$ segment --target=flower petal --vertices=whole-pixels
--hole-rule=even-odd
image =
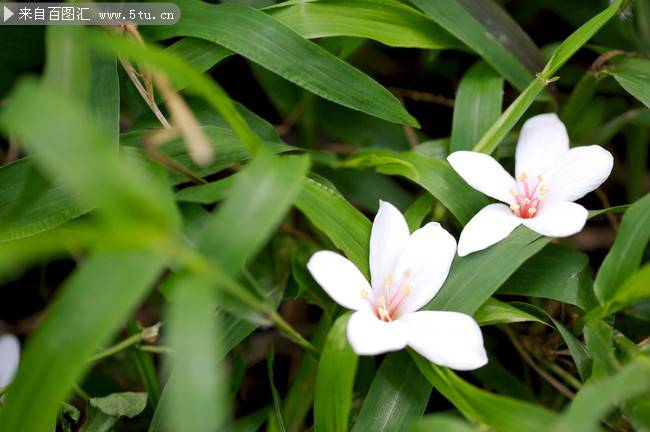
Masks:
[[[0,388],[6,387],[12,380],[17,370],[20,356],[20,341],[13,335],[8,334],[0,336]]]
[[[374,355],[402,349],[406,346],[407,339],[403,323],[399,321],[386,322],[382,321],[375,317],[373,313],[368,310],[363,310],[354,313],[349,319],[347,329],[347,334],[348,340],[354,351],[360,355]]]
[[[409,313],[419,309],[430,301],[436,294],[446,279],[456,252],[456,239],[437,223],[432,222],[417,230],[411,235],[398,262],[393,283],[393,289],[400,289],[399,283],[403,281],[401,289],[404,289],[404,284],[409,284],[410,292],[403,300],[398,314]]]
[[[599,146],[593,145],[573,148],[563,155],[549,175],[548,184],[548,190],[546,200],[550,202],[557,201],[575,201],[600,186],[609,176],[613,167],[613,157],[610,152]]]
[[[522,222],[525,226],[534,231],[545,236],[552,237],[566,237],[577,233],[582,230],[588,217],[588,211],[580,205],[572,202],[557,201],[546,204],[541,207],[538,214],[534,218],[526,219]]]
[[[391,204],[380,200],[380,206],[373,223],[370,241],[370,269],[372,286],[376,293],[384,289],[384,281],[388,274],[393,272],[404,247],[409,237],[409,231],[408,226],[401,212]]]
[[[509,207],[503,204],[490,204],[479,211],[465,226],[460,236],[458,247],[458,256],[465,256],[471,253],[482,250],[500,241],[506,237],[521,223],[522,219],[515,216]]]
[[[545,174],[553,167],[557,160],[569,150],[569,137],[566,128],[555,113],[548,113],[532,117],[524,123],[520,133],[515,156],[515,176],[519,177],[523,171],[530,177],[534,177]]]
[[[503,202],[509,203],[513,200],[510,191],[516,188],[516,183],[512,176],[493,158],[488,155],[476,152],[466,151],[457,151],[448,156],[447,160],[455,171],[473,188],[491,197]]]
[[[458,370],[472,370],[484,366],[487,362],[487,357],[480,328],[476,322],[471,316],[457,312],[445,311],[419,311],[400,318],[406,326],[408,345],[430,361],[436,364]]]
[[[328,251],[319,251],[312,256],[307,264],[307,266],[313,277],[332,299],[342,306],[349,309],[356,310],[368,308],[368,302],[362,295],[362,291],[369,293],[371,289],[366,279],[354,264],[344,257],[334,252]]]

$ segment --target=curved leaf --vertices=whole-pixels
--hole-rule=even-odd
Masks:
[[[473,386],[460,378],[451,370],[434,365],[418,355],[412,353],[413,359],[422,373],[436,388],[440,393],[453,403],[458,410],[468,419],[482,422],[499,431],[508,432],[518,432],[522,431],[535,432],[542,432],[547,430],[548,425],[556,419],[555,415],[541,406],[504,396],[491,393]]]
[[[547,246],[540,252],[527,261],[499,288],[498,294],[519,295],[553,299],[566,303],[575,305],[584,310],[589,310],[598,304],[594,296],[591,281],[588,274],[588,258],[585,254],[560,246],[551,244]]]
[[[432,389],[430,384],[425,380],[415,364],[409,358],[407,353],[402,352],[389,355],[385,358],[375,376],[352,431],[357,432],[371,431],[380,432],[387,432],[401,430],[412,420],[422,415],[425,409]]]
[[[500,286],[527,260],[542,249],[551,240],[523,227],[519,227],[505,239],[488,249],[455,259],[448,277],[442,288],[429,304],[425,308],[429,310],[452,310],[472,314],[495,293]]]
[[[29,339],[22,357],[19,370],[0,414],[0,430],[15,431],[49,432],[53,430],[60,401],[66,398],[75,382],[89,365],[88,360],[119,326],[152,286],[163,267],[164,261],[160,256],[144,251],[125,251],[121,250],[97,253],[88,258],[67,282],[36,332]],[[34,416],[34,406],[38,406],[39,414]],[[78,313],[82,304],[84,313]]]
[[[340,166],[358,168],[375,167],[378,172],[390,175],[400,175],[422,186],[444,205],[458,220],[463,225],[469,221],[479,210],[489,202],[486,197],[467,185],[450,166],[447,161],[438,160],[413,151],[400,153],[388,150],[369,150],[360,152],[347,161],[342,162]]]
[[[209,40],[233,51],[296,84],[324,98],[340,104],[392,122],[418,126],[417,121],[404,110],[395,97],[374,80],[317,45],[303,39],[300,35],[263,12],[244,6],[233,4],[212,5],[192,0],[185,0],[178,3],[182,14],[181,20],[173,26],[155,28],[154,35],[166,37],[179,36],[188,36]]]
[[[326,0],[322,1],[292,1],[279,4],[266,9],[269,14],[307,39],[336,36],[348,36],[375,40],[390,46],[435,49],[456,48],[462,46],[460,42],[417,10],[393,0],[356,0],[352,2],[344,0]]]
[[[488,63],[519,89],[524,89],[533,77],[533,73],[541,69],[543,63],[539,50],[528,36],[508,14],[493,0],[410,0],[428,16],[475,51]]]
[[[310,221],[314,226],[326,234],[337,248],[341,249],[345,254],[362,272],[367,277],[369,273],[368,268],[369,259],[368,248],[371,228],[371,224],[369,220],[332,189],[307,177],[295,205]]]
[[[471,150],[485,132],[498,118],[501,113],[503,93],[503,80],[490,66],[483,62],[476,62],[464,75],[457,90],[454,107],[450,148],[450,152],[462,150]]]
[[[638,268],[650,237],[650,194],[647,195],[634,203],[626,212],[624,216],[614,244],[607,255],[597,274],[594,284],[595,294],[602,303],[607,302],[615,296],[616,292],[625,280]]]
[[[352,398],[352,392],[358,359],[347,341],[346,331],[349,314],[345,314],[335,321],[326,338],[320,358],[317,370],[314,404],[314,432],[343,432],[348,431],[348,421]]]

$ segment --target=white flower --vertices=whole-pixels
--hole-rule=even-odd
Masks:
[[[8,334],[0,336],[0,388],[4,388],[10,384],[15,374],[18,367],[20,355],[20,344],[18,339],[14,335]]]
[[[448,157],[448,161],[457,173],[473,188],[506,204],[490,204],[478,212],[464,228],[459,239],[458,254],[462,256],[487,248],[508,236],[520,223],[539,234],[551,237],[568,237],[583,229],[589,213],[584,207],[573,202],[599,187],[608,178],[613,166],[613,156],[606,150],[597,145],[569,148],[569,139],[565,126],[554,113],[536,115],[525,122],[521,131],[515,154],[515,168],[516,180],[493,158],[485,154],[468,151],[456,151]]]
[[[437,223],[430,223],[410,235],[406,221],[400,212],[391,204],[381,201],[379,210],[373,224],[370,242],[370,267],[372,287],[354,264],[339,254],[329,251],[321,251],[314,254],[307,265],[314,278],[333,299],[342,306],[355,311],[348,321],[347,336],[354,351],[360,355],[373,355],[402,349],[408,345],[434,363],[460,370],[476,369],[486,364],[487,360],[480,328],[472,317],[458,312],[438,311],[416,311],[428,303],[439,290],[447,276],[456,251],[456,240]]]

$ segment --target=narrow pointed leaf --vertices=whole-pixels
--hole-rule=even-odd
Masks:
[[[326,339],[320,358],[317,371],[314,405],[314,432],[343,432],[348,431],[348,422],[352,398],[352,392],[358,359],[357,355],[352,350],[347,340],[346,331],[349,314],[345,314],[335,321]]]
[[[324,98],[347,107],[364,112],[391,122],[418,126],[417,121],[405,111],[394,96],[374,80],[322,48],[302,38],[298,33],[266,14],[249,7],[233,4],[212,5],[192,0],[186,0],[178,3],[182,13],[182,19],[174,26],[156,28],[154,34],[160,37],[187,36],[209,40],[235,52],[294,83]]]

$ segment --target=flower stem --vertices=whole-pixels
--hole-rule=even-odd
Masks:
[[[73,384],[73,389],[74,391],[81,399],[86,400],[86,401],[90,399],[90,395],[82,389],[79,385],[75,384]]]
[[[109,347],[97,353],[90,358],[88,362],[96,362],[100,360],[113,355],[145,340],[149,341],[157,339],[159,329],[162,323],[158,323],[152,326],[144,328],[138,333],[134,334],[112,346]]]
[[[141,345],[136,348],[142,351],[158,354],[168,354],[173,352],[172,348],[167,346],[151,345]]]
[[[318,360],[319,356],[318,350],[289,324],[274,310],[269,310],[267,313],[270,320],[274,323],[278,330],[284,334],[295,343],[307,351],[311,355]]]
[[[558,380],[536,364],[522,345],[512,330],[507,326],[502,326],[501,328],[508,337],[518,353],[527,364],[541,377],[557,390],[571,400],[575,399],[575,393]]]
[[[542,365],[560,377],[566,382],[570,385],[577,390],[580,390],[583,384],[570,373],[556,364],[549,361],[538,356],[538,359]]]

